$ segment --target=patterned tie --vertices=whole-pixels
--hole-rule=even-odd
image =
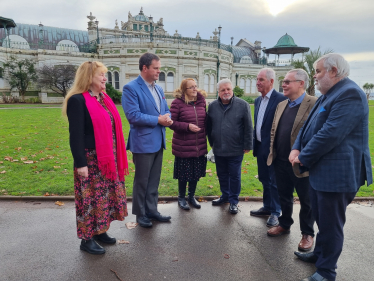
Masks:
[[[160,102],[160,98],[156,90],[155,86],[155,82],[152,82],[151,85],[151,92],[153,96],[157,106],[158,111],[160,112],[160,106],[161,108]]]

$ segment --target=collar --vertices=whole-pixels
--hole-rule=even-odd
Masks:
[[[147,82],[141,75],[140,73],[139,77],[140,76],[148,87],[154,87],[155,86],[155,82],[151,83]]]
[[[288,104],[290,108],[294,107],[302,103],[302,102],[306,95],[306,92],[304,92],[301,96],[296,99],[297,100],[291,101],[292,100],[288,99]]]
[[[273,87],[264,97],[262,97],[263,100],[266,96],[269,100],[271,96],[274,89]]]
[[[100,99],[104,98],[104,96],[102,92],[99,93],[99,96],[95,96],[91,90],[89,89],[88,91],[91,97],[95,97],[99,102],[100,100]]]

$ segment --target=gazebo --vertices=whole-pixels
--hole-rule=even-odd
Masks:
[[[291,61],[293,60],[294,54],[308,52],[310,48],[308,47],[300,47],[295,44],[294,40],[291,36],[286,33],[285,35],[284,35],[280,38],[275,46],[271,48],[265,49],[263,51],[267,56],[267,58],[269,58],[269,54],[274,54],[278,55],[278,62],[279,60],[279,56],[282,54],[291,54]]]
[[[0,28],[4,28],[5,34],[5,38],[9,35],[7,31],[8,31],[9,28],[13,28],[16,27],[16,23],[12,20],[14,19],[5,18],[0,16]],[[9,45],[10,48],[10,40],[7,40]],[[0,39],[1,41],[1,37]]]

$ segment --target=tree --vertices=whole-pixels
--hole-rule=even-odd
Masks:
[[[367,98],[368,102],[369,101],[370,95],[374,87],[374,84],[370,83],[365,83],[363,86],[363,88],[365,91]]]
[[[4,64],[5,76],[4,78],[8,81],[12,89],[16,88],[19,92],[23,101],[26,92],[31,82],[37,82],[37,73],[35,67],[35,61],[31,59],[23,59],[19,60],[14,56],[10,56]]]
[[[315,71],[313,67],[314,62],[322,56],[329,53],[332,53],[333,51],[332,49],[328,49],[323,52],[319,49],[321,48],[319,46],[318,49],[313,51],[314,50],[310,50],[307,54],[305,54],[302,60],[296,60],[291,63],[291,65],[295,68],[299,68],[303,69],[308,73],[309,79],[309,85],[306,91],[309,95],[314,96],[315,96],[315,83],[314,79]]]
[[[107,83],[106,84],[106,92],[108,96],[112,99],[114,103],[121,103],[122,93],[115,89],[111,84]]]
[[[65,97],[68,91],[71,87],[74,81],[75,75],[77,68],[76,66],[69,64],[64,65],[45,65],[38,69],[38,83],[39,87],[49,89],[56,93],[57,93]]]

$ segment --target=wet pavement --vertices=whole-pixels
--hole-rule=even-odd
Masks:
[[[315,270],[314,265],[305,263],[297,259],[293,254],[301,237],[298,224],[299,205],[295,203],[294,214],[295,223],[289,235],[277,237],[267,237],[266,219],[249,216],[250,210],[261,207],[262,202],[239,202],[240,212],[236,215],[228,214],[228,205],[215,207],[210,202],[202,203],[201,210],[182,211],[175,202],[159,204],[159,211],[163,214],[173,216],[170,223],[154,222],[153,228],[147,229],[139,227],[130,230],[126,228],[125,222],[135,222],[135,216],[129,215],[124,222],[113,222],[108,233],[120,240],[126,240],[131,243],[105,246],[106,254],[98,257],[79,250],[80,241],[76,236],[74,202],[65,200],[65,206],[56,206],[53,201],[0,201],[0,280],[124,280],[244,280],[259,281],[282,280],[300,280],[312,274]],[[374,250],[374,207],[360,203],[350,205],[348,209],[344,248],[338,264],[338,280],[358,280],[365,281],[374,280],[373,254]],[[131,213],[131,203],[128,203],[129,213]]]

